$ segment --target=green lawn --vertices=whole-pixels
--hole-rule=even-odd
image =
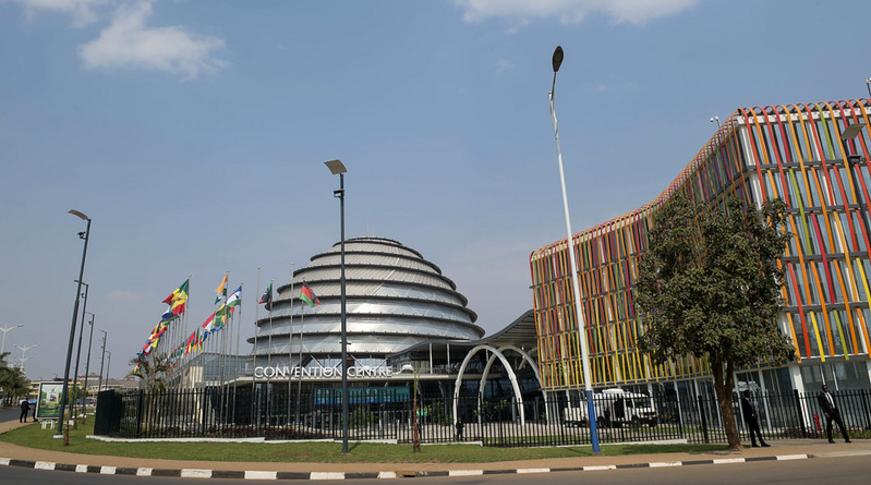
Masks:
[[[423,446],[421,453],[413,453],[410,445],[372,444],[367,443],[353,444],[351,452],[345,456],[340,453],[340,444],[323,442],[282,444],[252,443],[211,443],[203,444],[181,443],[109,443],[86,439],[85,435],[91,433],[90,427],[82,426],[71,432],[70,445],[64,448],[61,440],[52,438],[52,431],[40,429],[39,425],[31,425],[0,435],[0,440],[29,447],[86,454],[96,454],[161,459],[270,462],[384,462],[401,463],[429,462],[437,463],[486,462],[531,459],[588,456],[593,454],[589,447],[554,448],[501,448],[460,445]],[[602,455],[617,455],[664,452],[701,452],[727,449],[722,445],[603,445]]]

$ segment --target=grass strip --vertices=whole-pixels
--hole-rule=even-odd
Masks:
[[[0,440],[28,447],[74,453],[157,459],[167,459],[201,461],[290,462],[348,463],[353,462],[380,463],[455,463],[488,462],[593,456],[590,446],[535,448],[503,448],[460,445],[423,446],[420,453],[414,453],[410,444],[351,443],[351,452],[344,456],[340,451],[340,443],[323,442],[276,444],[255,443],[110,443],[86,439],[86,435],[92,433],[92,426],[81,425],[70,433],[70,445],[64,448],[62,440],[52,438],[52,430],[43,430],[37,425],[30,425],[0,435]],[[602,447],[602,455],[607,456],[676,452],[699,453],[728,449],[723,445],[653,444],[649,445],[607,445]]]

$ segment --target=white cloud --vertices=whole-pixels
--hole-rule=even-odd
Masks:
[[[513,62],[509,60],[504,58],[500,58],[495,62],[494,66],[497,73],[501,73],[511,69],[515,66]]]
[[[25,13],[30,20],[40,13],[68,14],[72,16],[73,26],[80,27],[89,24],[97,20],[97,9],[102,6],[110,2],[112,0],[12,0],[13,3],[20,4],[24,9]]]
[[[190,80],[202,74],[212,72],[223,67],[226,63],[213,57],[213,53],[224,46],[224,41],[216,37],[200,35],[190,32],[182,26],[152,27],[147,26],[146,22],[152,14],[152,5],[150,1],[141,1],[134,4],[124,5],[118,8],[110,24],[101,31],[98,38],[79,47],[79,55],[87,68],[118,68],[155,70],[180,74]]]
[[[682,11],[696,4],[699,0],[454,0],[465,10],[464,19],[471,22],[483,20],[492,17],[501,17],[523,22],[530,21],[528,19],[558,17],[562,23],[577,23],[590,14],[603,14],[611,17],[618,23],[642,24],[648,21]]]

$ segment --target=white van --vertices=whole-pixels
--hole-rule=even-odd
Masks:
[[[657,424],[657,411],[651,398],[645,394],[629,392],[619,388],[604,390],[595,394],[595,399],[597,418],[597,424],[602,427],[607,426],[621,426],[625,424],[637,425],[646,424],[652,427]],[[563,421],[566,426],[585,426],[587,422],[587,404],[585,400],[579,400],[577,404],[571,403],[564,409],[562,415]]]

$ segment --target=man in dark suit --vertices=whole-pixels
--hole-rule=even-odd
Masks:
[[[818,402],[820,407],[826,418],[826,430],[829,443],[835,443],[832,436],[833,426],[833,420],[838,426],[846,443],[851,443],[848,433],[840,414],[839,410],[831,393],[829,393],[827,385],[823,384],[822,391],[818,396]]]
[[[740,401],[743,417],[749,431],[751,440],[751,447],[758,447],[756,441],[756,437],[758,437],[759,443],[762,447],[769,447],[770,445],[765,442],[762,436],[758,420],[758,416],[755,408],[751,400],[752,393],[748,390],[744,390]]]
[[[26,423],[27,416],[30,410],[30,405],[28,400],[25,399],[21,401],[20,406],[21,412],[19,422],[23,422]]]

